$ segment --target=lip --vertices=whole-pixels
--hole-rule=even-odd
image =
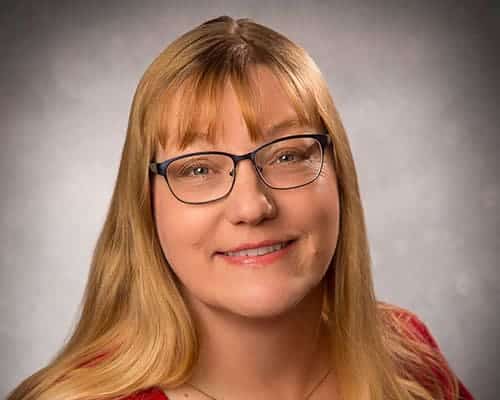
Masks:
[[[296,239],[287,238],[289,239],[284,238],[286,239],[275,239],[267,240],[256,243],[245,243],[231,249],[224,250],[220,250],[216,251],[216,254],[220,254],[228,252],[238,252],[236,251],[255,249],[255,248],[271,246],[277,244],[285,242],[289,242]]]
[[[234,265],[245,266],[268,265],[273,263],[277,261],[288,254],[295,246],[296,240],[289,240],[284,248],[274,252],[259,256],[229,256],[219,252],[215,255],[221,258],[225,261],[229,263]],[[277,242],[275,241],[272,243],[281,243],[282,241]]]

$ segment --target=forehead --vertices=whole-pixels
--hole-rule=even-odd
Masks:
[[[273,73],[267,67],[255,67],[249,75],[247,84],[229,79],[217,82],[212,85],[201,85],[197,87],[192,82],[186,81],[175,90],[164,107],[164,114],[161,122],[162,130],[160,141],[165,150],[182,150],[196,143],[211,144],[223,142],[227,135],[236,134],[235,129],[239,132],[246,130],[252,141],[256,142],[273,138],[286,130],[313,128],[319,124],[313,121],[306,109],[298,109],[297,103],[285,89]]]

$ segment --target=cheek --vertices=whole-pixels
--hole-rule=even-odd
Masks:
[[[167,259],[172,262],[175,260],[186,260],[190,261],[190,255],[195,253],[187,249],[200,248],[205,244],[202,238],[210,237],[210,219],[206,212],[202,213],[202,208],[197,208],[180,202],[172,196],[166,185],[157,184],[153,197],[155,214],[155,221],[161,245],[164,253]]]
[[[317,217],[319,218],[318,225],[318,231],[323,235],[328,246],[336,246],[339,230],[340,209],[339,198],[336,183],[335,184],[325,185],[327,188],[321,188],[323,191],[318,207],[318,213]]]
[[[317,255],[325,255],[329,257],[332,256],[337,243],[339,224],[339,218],[336,205],[330,203],[326,204],[319,203],[315,212],[310,217],[310,224],[309,229],[310,229],[313,246],[313,252]]]
[[[336,177],[329,165],[325,163],[322,175],[311,185],[305,186],[303,192],[297,191],[294,198],[295,205],[294,210],[300,214],[305,221],[309,221],[310,225],[314,225],[314,230],[320,231],[329,230],[334,231],[339,217],[339,200]]]
[[[318,182],[318,185],[311,187],[311,191],[307,197],[309,201],[302,207],[295,207],[308,234],[312,253],[318,256],[324,256],[328,258],[332,256],[337,244],[339,228],[339,201],[336,183],[331,183],[330,178]]]

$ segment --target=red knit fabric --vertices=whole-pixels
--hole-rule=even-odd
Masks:
[[[409,314],[409,321],[421,335],[423,339],[437,351],[441,352],[436,341],[429,331],[425,324],[413,314]],[[140,392],[137,394],[124,398],[123,400],[168,400],[168,398],[160,388],[151,388]],[[459,384],[459,400],[474,400],[473,396],[460,380],[458,380]],[[445,393],[448,393],[449,388],[449,384],[444,377],[443,372],[434,370],[435,374],[442,382]],[[453,400],[450,395],[447,400]]]
[[[146,390],[142,391],[137,394],[130,396],[129,396],[122,400],[168,400],[168,398],[161,389],[157,388],[151,388]]]
[[[414,315],[411,315],[409,321],[423,337],[426,343],[428,343],[432,348],[441,353],[440,349],[437,342],[428,329],[424,323]],[[461,381],[458,378],[459,388],[459,400],[474,400],[472,395]],[[441,381],[446,393],[449,389],[449,384],[445,378],[443,372],[438,370],[433,369],[434,372],[439,379]],[[453,400],[450,395],[449,399]]]

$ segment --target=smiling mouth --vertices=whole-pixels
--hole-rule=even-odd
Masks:
[[[269,246],[264,246],[257,248],[252,249],[248,249],[232,252],[217,252],[216,254],[225,256],[234,257],[257,257],[262,256],[276,252],[287,247],[296,240],[289,240],[291,241],[284,242]]]

